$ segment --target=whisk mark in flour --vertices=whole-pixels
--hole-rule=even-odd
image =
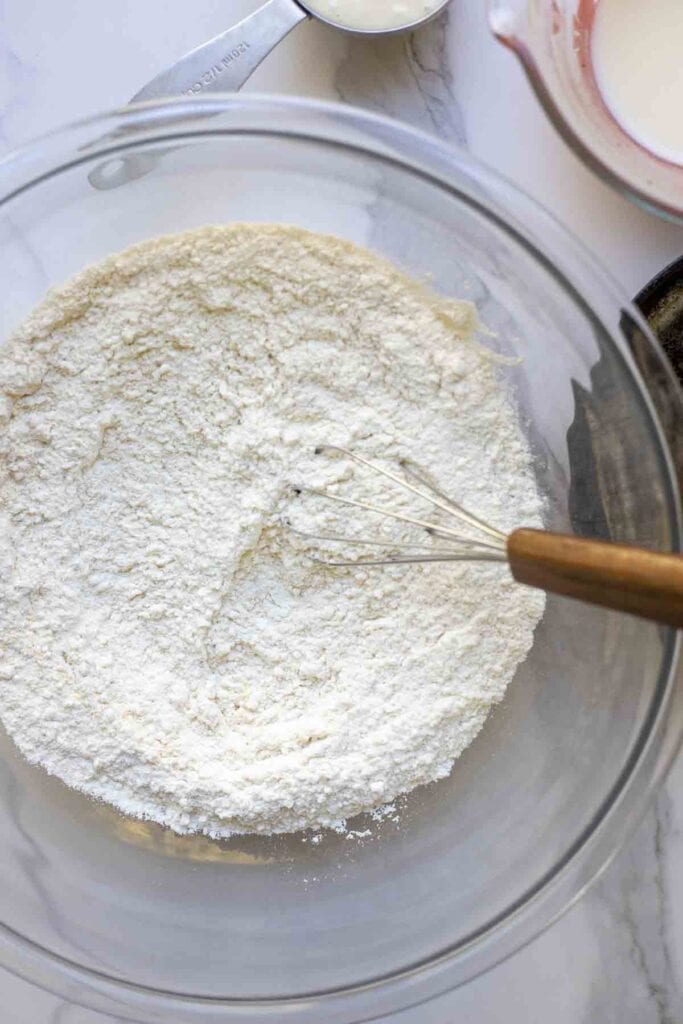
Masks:
[[[501,566],[418,566],[409,570],[330,569],[310,563],[305,544],[278,525],[291,507],[291,482],[362,497],[350,465],[315,457],[313,448],[335,441],[389,469],[420,446],[420,471],[500,528],[539,523],[540,508],[524,440],[491,361],[472,339],[477,320],[471,305],[436,298],[375,255],[339,240],[279,226],[210,228],[144,243],[92,267],[52,293],[17,332],[0,358],[0,388],[8,412],[0,429],[0,605],[3,617],[3,652],[0,661],[0,718],[24,755],[79,790],[184,833],[280,832],[333,824],[444,775],[475,736],[531,645],[544,597],[517,588]],[[301,501],[301,529],[322,532],[334,526],[334,513],[307,512]],[[391,507],[417,519],[427,512],[418,495],[397,494]],[[391,542],[409,541],[395,522]]]
[[[330,453],[343,456],[371,471],[375,478],[382,477],[398,485],[400,489],[420,498],[428,505],[445,513],[448,518],[454,518],[462,530],[462,524],[474,532],[474,536],[466,536],[447,526],[399,513],[385,506],[351,499],[317,490],[309,491],[314,495],[397,522],[416,527],[434,538],[448,543],[443,548],[425,547],[423,543],[401,542],[387,538],[380,540],[378,533],[373,540],[355,535],[333,534],[313,534],[298,530],[293,531],[299,536],[309,539],[356,547],[363,546],[385,549],[384,557],[366,558],[343,561],[319,558],[320,563],[335,567],[374,566],[421,564],[432,562],[485,561],[504,563],[507,559],[505,535],[455,502],[414,472],[404,460],[402,464],[405,478],[413,477],[421,483],[419,488],[410,482],[344,448],[330,445],[316,448],[316,455]],[[295,488],[295,493],[304,494],[303,488]]]

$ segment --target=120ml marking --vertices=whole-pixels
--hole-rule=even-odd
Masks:
[[[186,95],[196,94],[206,89],[221,76],[228,67],[236,60],[245,54],[250,48],[250,44],[246,42],[241,42],[222,57],[219,63],[211,66],[189,89],[185,90]]]

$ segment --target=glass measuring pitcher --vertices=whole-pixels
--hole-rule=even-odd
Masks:
[[[494,35],[518,57],[546,113],[565,140],[581,159],[609,184],[643,207],[678,222],[683,221],[683,168],[658,157],[632,139],[615,120],[601,96],[594,73],[591,55],[591,36],[598,0],[489,0],[489,23]]]

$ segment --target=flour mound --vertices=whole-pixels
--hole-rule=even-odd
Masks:
[[[181,832],[271,833],[332,824],[446,774],[477,733],[530,648],[544,597],[516,586],[503,565],[430,565],[405,568],[332,570],[316,563],[284,520],[307,522],[330,514],[291,490],[299,483],[410,507],[397,488],[383,487],[343,459],[315,456],[316,444],[344,445],[393,469],[406,457],[441,488],[502,528],[539,524],[540,504],[517,419],[496,379],[496,368],[472,338],[477,319],[470,305],[437,299],[375,255],[339,240],[286,227],[239,225],[209,228],[143,243],[92,267],[49,295],[11,339],[0,361],[0,560],[0,719],[25,756],[81,791]],[[372,536],[392,527],[348,510],[344,530]],[[417,499],[411,511],[424,515],[430,511]]]

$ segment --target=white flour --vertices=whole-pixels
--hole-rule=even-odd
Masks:
[[[0,718],[24,755],[75,788],[185,833],[278,832],[334,823],[446,774],[479,730],[529,649],[544,597],[514,585],[505,567],[436,565],[405,568],[334,570],[315,564],[281,521],[329,518],[321,504],[293,497],[292,483],[328,487],[400,503],[400,498],[342,460],[314,456],[315,444],[339,443],[393,467],[400,457],[412,458],[440,487],[504,529],[539,522],[539,504],[523,439],[490,360],[472,339],[475,316],[470,305],[435,299],[379,258],[341,241],[292,229],[249,225],[206,229],[142,244],[89,269],[50,295],[12,339],[0,364],[1,426],[0,533]],[[372,535],[385,527],[374,518],[344,512],[344,529]]]

